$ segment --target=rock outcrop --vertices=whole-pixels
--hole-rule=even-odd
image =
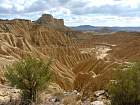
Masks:
[[[57,29],[62,29],[66,28],[64,25],[64,20],[62,19],[57,19],[52,16],[53,15],[47,14],[43,14],[42,17],[41,17],[36,21],[35,22],[35,23],[43,25],[49,27]]]
[[[106,72],[112,74],[110,72],[114,65],[114,63],[112,62],[106,62],[103,60],[98,60],[95,55],[96,52],[94,51],[91,53],[81,53],[80,49],[88,48],[90,49],[95,47],[94,45],[90,45],[90,43],[79,40],[74,37],[78,34],[82,34],[83,33],[72,32],[68,30],[63,29],[57,29],[54,27],[65,27],[63,22],[64,21],[55,19],[50,15],[48,15],[44,14],[39,20],[38,24],[30,21],[21,19],[17,19],[1,22],[0,23],[0,56],[3,60],[2,61],[4,62],[0,62],[0,66],[2,70],[5,66],[10,64],[29,55],[36,57],[41,58],[45,60],[49,58],[53,58],[53,62],[51,66],[51,69],[54,75],[54,85],[64,90],[70,90],[74,89],[84,93],[88,97],[95,91],[104,87],[105,83],[109,81],[110,77],[106,78]],[[103,85],[101,81],[102,80],[106,81]],[[50,27],[47,27],[43,25],[44,23]],[[94,90],[93,90],[89,87],[94,87]],[[94,84],[96,84],[99,83],[98,87]],[[87,81],[90,79],[91,77],[91,81]],[[85,86],[85,83],[89,83],[87,84]],[[82,81],[84,78],[84,82]],[[101,65],[102,63],[102,66],[98,66]]]
[[[51,65],[51,70],[54,76],[53,82],[50,86],[50,91],[67,91],[76,90],[80,93],[84,93],[82,95],[86,100],[93,95],[95,91],[100,89],[104,89],[111,78],[112,73],[114,68],[119,64],[123,62],[118,59],[118,55],[113,52],[116,51],[121,55],[124,56],[128,50],[130,52],[126,54],[131,55],[132,59],[135,55],[135,57],[140,57],[139,53],[140,49],[139,42],[140,36],[136,35],[126,35],[122,37],[122,33],[118,38],[118,34],[106,36],[101,35],[99,36],[91,36],[81,32],[76,32],[69,30],[65,29],[63,20],[54,19],[51,15],[44,14],[40,19],[35,22],[31,22],[30,20],[17,19],[11,20],[1,20],[0,23],[0,81],[3,85],[4,83],[3,74],[5,66],[9,65],[18,60],[30,55],[45,60],[52,57],[53,62]],[[97,59],[97,55],[102,57],[99,59]],[[132,52],[133,48],[135,50],[133,54]],[[126,51],[123,51],[122,50],[124,47]],[[122,44],[117,43],[122,41]],[[123,44],[128,46],[125,46],[122,47]],[[133,42],[130,42],[132,38]],[[115,46],[109,46],[111,45],[117,45]],[[128,58],[131,56],[126,56]],[[117,42],[115,41],[117,38]],[[107,46],[107,51],[106,49]]]
[[[72,90],[74,91],[64,92],[52,94],[44,94],[42,99],[43,99],[42,102],[43,105],[111,105],[110,102],[109,98],[108,97],[108,93],[103,90],[98,91],[94,91],[96,92],[92,95],[93,96],[87,99],[83,100],[82,99],[82,94],[76,91],[76,90]]]
[[[0,85],[0,105],[20,105],[21,99],[21,91],[19,89],[15,89],[7,86]]]

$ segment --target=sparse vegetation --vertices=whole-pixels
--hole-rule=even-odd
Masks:
[[[23,102],[25,102],[24,105],[27,105],[31,103],[31,102],[35,102],[37,101],[37,97],[39,92],[45,89],[49,82],[51,77],[51,74],[49,70],[50,65],[50,61],[46,63],[41,60],[34,58],[28,57],[28,58],[18,61],[20,62],[15,63],[11,66],[8,66],[6,72],[5,71],[5,75],[7,79],[8,80],[9,80],[12,86],[15,86],[23,91],[22,96]]]
[[[114,81],[109,84],[109,92],[112,104],[113,105],[140,105],[140,62],[138,62],[131,65],[128,65],[124,67],[124,66],[119,68],[119,69],[115,71],[114,80]]]

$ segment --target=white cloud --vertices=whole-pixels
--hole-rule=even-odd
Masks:
[[[42,13],[46,13],[51,14],[59,18],[69,17],[67,16],[71,17],[71,11],[68,9],[61,6],[60,7],[54,8],[48,9],[50,10],[46,10]]]
[[[132,8],[138,8],[138,7],[140,4],[140,0],[122,0],[120,1],[121,5],[128,6],[130,6]]]
[[[70,26],[74,25],[75,26],[82,25],[86,25],[101,26],[123,26],[121,27],[130,26],[138,26],[140,25],[136,23],[140,23],[140,17],[126,17],[112,16],[106,15],[108,16],[101,15],[97,15],[95,16],[79,16],[81,17],[75,16],[65,21],[66,25]]]
[[[90,6],[96,6],[99,7],[97,6],[109,5],[113,5],[118,4],[118,1],[110,0],[83,0],[89,3],[87,4]]]
[[[24,11],[25,8],[30,7],[33,3],[37,1],[38,0],[1,0],[1,2],[0,7],[3,8],[12,9],[12,8],[16,10],[17,12]]]
[[[9,0],[2,0],[1,2],[0,0],[1,4],[0,2],[0,7],[8,9],[11,9],[12,7],[12,5]]]
[[[116,5],[125,6],[129,6],[133,8],[139,7],[137,6],[140,4],[140,0],[84,0],[82,1],[87,1],[89,6],[97,6],[110,5]]]

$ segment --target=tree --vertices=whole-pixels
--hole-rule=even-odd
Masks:
[[[49,68],[50,70],[50,61],[49,61],[46,63],[41,60],[34,58],[29,57],[27,58],[26,58],[17,62],[10,66],[7,66],[6,70],[5,75],[7,79],[12,84],[10,85],[15,86],[23,91],[22,95],[24,103],[25,102],[29,102],[25,104],[27,105],[30,104],[32,102],[36,102],[37,100],[38,93],[46,88],[47,85],[51,78],[51,74]]]
[[[120,67],[118,70],[116,70],[114,74],[115,74],[113,80],[114,78],[114,81],[110,83],[108,88],[111,100],[112,105],[140,105],[140,62],[136,62],[138,63],[134,63],[130,65]]]

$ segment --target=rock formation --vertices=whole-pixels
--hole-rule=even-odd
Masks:
[[[21,101],[21,91],[19,89],[15,89],[7,86],[0,85],[0,105],[19,105]]]
[[[53,83],[49,86],[49,90],[54,92],[55,91],[67,91],[76,90],[80,93],[82,93],[82,98],[88,99],[90,97],[94,94],[94,91],[105,88],[107,83],[110,81],[113,70],[119,63],[122,63],[121,57],[125,57],[127,54],[127,58],[136,58],[140,57],[139,50],[140,49],[139,42],[140,36],[136,33],[132,36],[131,33],[117,33],[106,36],[105,35],[99,36],[92,34],[79,32],[75,32],[65,28],[63,20],[54,19],[51,15],[44,14],[40,19],[35,22],[31,22],[30,20],[19,19],[9,20],[1,20],[0,23],[0,77],[1,83],[4,84],[4,79],[3,75],[5,66],[9,65],[18,60],[28,56],[29,55],[40,58],[44,60],[49,59],[47,58],[52,58],[53,62],[51,66],[51,69],[53,73],[54,77]],[[130,53],[126,53],[127,50]],[[97,57],[101,55],[103,57]],[[125,49],[126,51],[121,50]],[[122,34],[124,35],[122,38]],[[117,53],[113,52],[116,51]]]
[[[95,91],[93,95],[89,99],[81,100],[82,94],[78,92],[75,90],[68,92],[61,92],[53,94],[50,94],[44,95],[42,99],[44,98],[43,103],[43,105],[111,105],[110,102],[110,100],[108,98],[108,93],[103,90],[97,91]]]
[[[36,21],[35,22],[35,23],[43,25],[49,27],[57,29],[62,29],[66,28],[64,25],[64,20],[62,19],[57,19],[52,16],[53,15],[48,14],[44,14]]]

